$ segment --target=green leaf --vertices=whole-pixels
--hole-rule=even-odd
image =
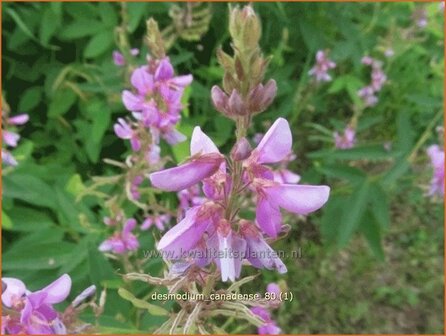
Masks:
[[[98,247],[93,240],[90,244],[88,251],[88,260],[90,273],[90,278],[91,282],[97,286],[101,285],[102,281],[116,278],[116,276],[113,268],[108,261],[100,251],[98,251]]]
[[[19,103],[18,110],[22,111],[27,112],[31,111],[34,108],[40,103],[42,96],[42,91],[41,87],[37,86],[33,86],[35,87],[31,87],[24,91],[22,95]]]
[[[411,123],[410,119],[410,115],[406,110],[401,110],[398,114],[396,121],[397,131],[397,139],[396,146],[399,150],[403,152],[407,152],[411,150],[414,144],[415,136]]]
[[[144,2],[128,2],[127,5],[129,20],[128,28],[130,33],[134,32],[138,26],[141,20],[144,16],[146,12],[147,6],[148,4]],[[150,6],[154,5],[155,4],[151,3]]]
[[[68,111],[76,101],[77,96],[72,90],[66,89],[61,89],[56,92],[52,100],[49,105],[48,117],[56,117],[64,114],[68,112]]]
[[[380,261],[384,261],[385,257],[381,242],[381,228],[379,222],[378,224],[373,213],[369,211],[366,211],[361,221],[360,230],[364,235],[373,253]]]
[[[102,31],[93,36],[87,44],[84,50],[84,58],[93,58],[99,56],[109,49],[110,49],[113,44],[113,30],[105,30],[107,31]]]
[[[15,173],[8,176],[3,177],[3,196],[22,200],[31,204],[53,208],[55,208],[56,204],[53,188],[41,180],[31,175],[27,175]]]
[[[65,187],[66,191],[74,196],[76,196],[85,190],[85,185],[83,184],[81,176],[79,174],[75,174],[71,176],[71,177],[68,181]]]
[[[41,20],[40,26],[39,37],[42,44],[47,45],[52,37],[55,33],[59,27],[61,22],[61,17],[53,11],[52,7],[46,6],[43,13]]]
[[[370,185],[368,181],[366,181],[361,185],[354,191],[350,197],[346,207],[345,206],[343,210],[343,214],[339,228],[338,235],[338,247],[344,247],[347,243],[356,229],[359,227],[361,218],[362,218],[367,206],[367,201],[368,203]]]
[[[390,218],[390,206],[386,192],[383,189],[378,183],[373,183],[370,185],[369,196],[373,213],[377,221],[383,230],[389,228]]]
[[[2,225],[2,229],[9,230],[11,230],[13,228],[13,224],[10,218],[4,210],[3,208],[2,210],[2,219],[1,223]]]
[[[97,30],[102,30],[104,27],[100,21],[87,19],[83,18],[85,19],[80,19],[76,20],[72,23],[69,24],[61,31],[60,38],[70,40],[94,35],[99,31]]]
[[[410,169],[410,163],[404,158],[400,158],[384,176],[382,179],[382,184],[387,186],[391,186],[392,185],[402,176]]]
[[[101,19],[105,26],[109,27],[110,28],[114,28],[118,23],[118,18],[113,4],[106,2],[102,2],[98,4],[99,8],[99,14]]]
[[[11,214],[11,219],[14,224],[13,231],[18,231],[29,232],[42,230],[51,226],[54,224],[54,221],[44,212],[28,208],[18,206],[14,206],[14,210]]]
[[[323,159],[321,158],[340,160],[386,160],[394,157],[398,153],[386,151],[382,145],[368,145],[366,146],[359,146],[349,149],[340,150],[334,149],[326,150],[326,149],[314,152],[308,154],[308,157],[314,159]]]
[[[316,168],[321,172],[330,177],[334,177],[342,179],[347,180],[355,184],[363,182],[367,177],[365,173],[359,169],[345,165],[334,164],[332,165],[326,165]]]
[[[62,241],[54,242],[43,242],[42,240],[33,244],[27,244],[25,247],[6,251],[3,255],[2,271],[21,270],[29,270],[54,269],[66,264],[70,254],[75,247],[75,244]],[[50,233],[46,232],[47,238]]]
[[[145,309],[152,315],[157,316],[168,316],[169,312],[163,308],[159,306],[151,304],[143,300],[137,298],[131,293],[125,289],[123,288],[119,288],[118,290],[118,294],[124,299],[131,302],[136,308]]]

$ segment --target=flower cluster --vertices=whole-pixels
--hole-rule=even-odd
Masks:
[[[334,132],[333,135],[335,143],[335,147],[339,149],[348,149],[354,147],[356,140],[356,133],[354,128],[350,126],[347,126],[344,130],[344,132],[341,136],[338,132]]]
[[[433,171],[433,175],[430,188],[428,195],[433,196],[437,195],[444,198],[444,174],[445,154],[443,150],[437,145],[432,145],[427,148],[427,153],[430,158]]]
[[[104,221],[106,225],[113,226],[120,224],[122,224],[122,230],[116,232],[110,237],[103,242],[102,242],[98,249],[102,252],[112,252],[118,254],[123,254],[127,252],[136,250],[139,246],[139,243],[136,237],[132,232],[135,228],[137,224],[136,220],[132,218],[123,221],[122,217],[117,220],[112,220],[108,219]]]
[[[126,61],[124,55],[120,52],[116,50],[115,49],[112,54],[113,61],[115,65],[121,67],[126,65]],[[133,56],[137,56],[139,53],[139,49],[135,48],[132,48],[130,51],[130,55]]]
[[[2,111],[3,120],[2,121],[2,136],[3,140],[2,157],[2,162],[7,165],[13,166],[17,166],[17,161],[8,149],[7,147],[13,148],[17,146],[20,139],[20,134],[16,133],[13,127],[27,123],[30,117],[26,114],[20,114],[12,117],[8,117],[8,111]]]
[[[286,272],[286,267],[269,245],[265,236],[276,239],[282,230],[281,209],[305,215],[317,210],[328,200],[329,186],[313,186],[279,182],[274,179],[274,172],[266,165],[281,162],[291,154],[292,138],[288,122],[280,117],[271,127],[254,150],[249,149],[249,144],[243,137],[234,147],[230,160],[226,160],[212,141],[198,126],[194,129],[191,140],[191,156],[187,162],[177,167],[166,169],[149,175],[152,185],[166,191],[181,191],[202,183],[202,191],[206,198],[203,203],[187,210],[183,219],[163,236],[156,248],[167,253],[170,259],[177,260],[186,259],[200,266],[205,266],[214,261],[220,270],[223,281],[234,280],[240,275],[242,262],[245,258],[253,266],[259,268],[276,269],[281,273]],[[239,209],[237,203],[244,192],[254,194],[256,201],[256,218],[255,222],[238,217]]]
[[[258,334],[263,335],[273,335],[280,334],[282,331],[277,325],[275,321],[271,317],[270,309],[275,309],[281,304],[279,299],[281,290],[279,286],[275,283],[271,283],[267,285],[267,292],[271,297],[268,301],[268,307],[256,306],[251,308],[251,311],[256,315],[260,317],[265,323],[258,328]],[[278,299],[272,299],[272,295],[276,298]]]
[[[331,81],[331,77],[328,71],[336,67],[336,63],[329,59],[327,53],[327,52],[320,50],[316,52],[316,63],[314,67],[308,72],[310,76],[312,76],[315,78],[316,82],[326,82]]]
[[[75,299],[66,310],[66,313],[61,314],[54,309],[53,305],[63,302],[69,294],[71,289],[71,278],[66,273],[59,278],[44,288],[34,292],[29,291],[20,279],[6,277],[2,278],[2,303],[3,307],[2,311],[1,334],[67,334],[67,328],[64,320],[72,320],[77,308],[86,300],[94,295],[96,290],[95,286],[90,286],[77,297]]]
[[[178,132],[175,127],[179,120],[182,107],[181,100],[185,89],[192,81],[192,75],[174,76],[174,69],[167,56],[162,59],[149,59],[147,65],[136,68],[133,72],[130,79],[134,91],[123,90],[122,99],[125,106],[132,114],[135,120],[127,121],[120,118],[115,126],[115,132],[118,137],[130,140],[132,149],[135,153],[143,150],[149,163],[156,163],[159,159],[159,141],[161,137],[171,145],[186,140],[185,136]]]
[[[362,88],[358,91],[358,95],[363,101],[366,107],[370,107],[376,105],[378,101],[378,97],[375,95],[381,90],[387,79],[385,74],[382,69],[382,62],[376,60],[369,56],[366,56],[361,59],[362,64],[372,67],[371,78],[371,82],[367,87]]]

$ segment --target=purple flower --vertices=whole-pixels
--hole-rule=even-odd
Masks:
[[[280,273],[286,273],[287,269],[285,265],[277,255],[277,254],[268,244],[264,239],[262,235],[256,226],[252,223],[243,219],[240,224],[240,231],[247,244],[246,256],[248,260],[254,267],[259,268],[265,268],[270,270],[275,269]]]
[[[171,216],[167,214],[163,214],[165,215],[155,215],[146,217],[144,221],[141,226],[141,230],[147,230],[154,225],[161,231],[165,231],[165,225],[169,223],[171,218]]]
[[[276,335],[274,334],[279,334],[283,331],[276,325],[276,322],[272,319],[269,311],[262,307],[258,306],[256,307],[252,307],[251,310],[254,314],[260,317],[265,323],[261,326],[258,329],[258,334],[263,335],[271,334]]]
[[[347,126],[344,131],[343,135],[341,135],[337,132],[334,132],[333,137],[334,135],[335,146],[336,148],[341,149],[346,149],[353,148],[355,144],[356,140],[355,136],[356,136],[355,130],[351,127]]]
[[[114,129],[115,133],[119,138],[124,139],[130,140],[131,146],[133,151],[139,151],[141,148],[141,143],[138,136],[137,132],[123,119],[119,118],[117,123],[114,125]]]
[[[200,205],[193,206],[185,212],[184,218],[164,235],[158,244],[158,249],[167,252],[170,259],[193,259],[197,264],[204,265],[213,260],[220,269],[223,281],[233,280],[240,275],[242,259],[248,259],[254,267],[276,269],[281,273],[286,272],[286,267],[263,238],[264,233],[276,238],[282,227],[280,208],[299,214],[307,214],[320,208],[328,199],[329,187],[289,184],[274,180],[274,172],[264,164],[279,163],[290,158],[292,140],[289,125],[285,119],[279,118],[261,140],[257,148],[237,158],[241,165],[241,175],[243,186],[237,186],[242,190],[255,193],[257,197],[256,217],[258,226],[242,220],[236,223],[234,218],[230,222],[223,216],[230,201],[233,179],[227,172],[225,159],[213,142],[199,127],[195,127],[191,140],[191,158],[185,163],[177,167],[167,169],[148,175],[154,187],[169,191],[179,191],[194,187],[201,182],[205,199],[200,200]],[[193,251],[201,251],[205,247],[216,253],[199,258],[183,254]],[[190,199],[183,199],[184,207],[190,205]],[[297,180],[293,174],[291,180]]]
[[[17,166],[18,162],[16,160],[10,152],[4,149],[2,149],[2,162],[7,165],[12,166]]]
[[[310,76],[313,76],[317,82],[326,82],[331,81],[332,77],[328,74],[328,70],[332,69],[336,67],[336,63],[330,60],[325,52],[321,50],[319,50],[316,54],[316,65],[308,72]]]
[[[46,287],[36,292],[30,292],[20,280],[12,278],[2,278],[2,281],[8,286],[2,296],[2,304],[10,309],[19,312],[19,317],[12,315],[7,317],[6,321],[3,321],[5,317],[2,315],[2,327],[10,334],[17,334],[21,333],[30,334],[65,334],[67,330],[59,318],[59,314],[54,310],[53,305],[61,302],[65,300],[69,293],[71,288],[71,279],[66,273],[58,279]]]
[[[185,164],[172,168],[153,173],[149,177],[153,185],[160,189],[168,191],[179,191],[190,187],[197,184],[205,178],[214,174],[223,162],[224,158],[219,152],[217,148],[210,138],[201,131],[200,127],[196,126],[192,135],[190,148],[191,156]]]
[[[110,251],[117,254],[123,254],[127,252],[136,250],[139,247],[139,243],[135,235],[131,231],[136,227],[137,223],[135,219],[131,218],[126,221],[121,232],[116,232],[113,236],[102,242],[99,247],[99,251],[104,252]]]
[[[126,62],[124,57],[122,53],[118,51],[114,50],[112,54],[113,61],[116,66],[122,66],[126,65]],[[130,50],[130,55],[135,56],[137,56],[139,53],[139,49],[135,48],[134,48]]]
[[[21,136],[16,133],[10,131],[4,130],[3,130],[2,134],[4,143],[6,143],[6,145],[12,147],[16,147]]]
[[[430,158],[433,171],[433,176],[431,182],[431,186],[428,195],[431,196],[437,195],[443,197],[444,197],[444,163],[445,155],[444,151],[437,145],[432,145],[427,148],[427,153]]]
[[[385,74],[382,69],[382,62],[376,60],[369,56],[364,56],[360,62],[372,68],[371,77],[371,83],[367,86],[358,90],[357,94],[363,100],[365,107],[370,107],[376,105],[378,101],[378,98],[376,94],[380,91],[387,80],[387,76]]]
[[[131,76],[131,83],[136,92],[125,90],[122,95],[123,103],[128,110],[134,112],[146,127],[155,127],[164,133],[171,131],[172,126],[177,123],[180,118],[179,114],[182,108],[181,99],[184,88],[192,82],[192,75],[180,76],[174,76],[173,68],[168,58],[164,58],[156,64],[154,71],[148,66],[143,66],[135,69]]]
[[[20,114],[9,118],[8,120],[8,124],[13,125],[22,125],[28,122],[29,120],[29,115],[27,114]]]

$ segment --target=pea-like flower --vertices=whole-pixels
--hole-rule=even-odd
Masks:
[[[437,195],[444,198],[444,168],[445,154],[443,150],[437,145],[432,145],[427,148],[427,153],[430,158],[433,170],[433,174],[430,189],[428,195],[431,196]]]
[[[319,50],[316,54],[316,63],[314,67],[308,72],[309,75],[314,77],[317,83],[318,82],[327,82],[332,80],[332,78],[328,72],[330,69],[334,69],[336,67],[336,63],[329,59],[327,54],[324,50]]]
[[[322,207],[328,199],[329,187],[283,183],[275,178],[273,170],[266,165],[281,162],[291,155],[292,137],[288,122],[280,117],[271,127],[253,151],[245,141],[240,139],[231,152],[232,164],[229,170],[225,158],[212,141],[198,126],[194,129],[191,140],[191,157],[178,167],[169,168],[149,175],[152,185],[163,190],[176,192],[194,187],[201,182],[204,196],[202,203],[187,210],[182,220],[165,234],[158,243],[158,249],[163,251],[168,259],[190,259],[204,266],[213,260],[220,270],[223,281],[229,280],[233,281],[240,275],[242,262],[246,258],[254,267],[271,269],[275,269],[282,273],[286,272],[286,267],[273,251],[264,238],[264,234],[276,238],[282,230],[281,209],[298,214],[306,215]],[[237,218],[238,209],[232,208],[237,199],[247,193],[255,196],[256,202],[256,223]],[[241,169],[237,178],[233,169],[234,162],[238,162]],[[209,253],[197,257],[196,252],[204,249]]]

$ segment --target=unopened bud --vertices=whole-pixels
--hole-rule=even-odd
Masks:
[[[231,11],[230,16],[229,30],[232,38],[237,49],[242,50],[251,50],[257,47],[260,38],[261,32],[261,27],[260,22],[257,16],[251,6],[245,6],[242,10],[235,8]]]
[[[97,286],[93,285],[87,288],[73,300],[72,305],[73,307],[77,307],[78,306],[89,298],[93,296],[96,292],[96,287]]]
[[[213,104],[217,111],[218,111],[224,114],[227,114],[228,97],[227,96],[218,86],[213,86],[211,90],[211,97]]]
[[[250,111],[252,114],[260,113],[266,110],[275,98],[277,91],[277,85],[275,80],[270,79],[264,87],[262,84],[257,85],[250,93],[248,98]]]
[[[250,156],[252,149],[247,139],[243,137],[235,144],[231,151],[231,158],[235,161],[239,161],[247,159]]]
[[[228,103],[228,107],[231,115],[235,116],[239,116],[243,115],[247,112],[244,106],[244,105],[243,101],[239,93],[235,90],[233,90],[229,98]]]

